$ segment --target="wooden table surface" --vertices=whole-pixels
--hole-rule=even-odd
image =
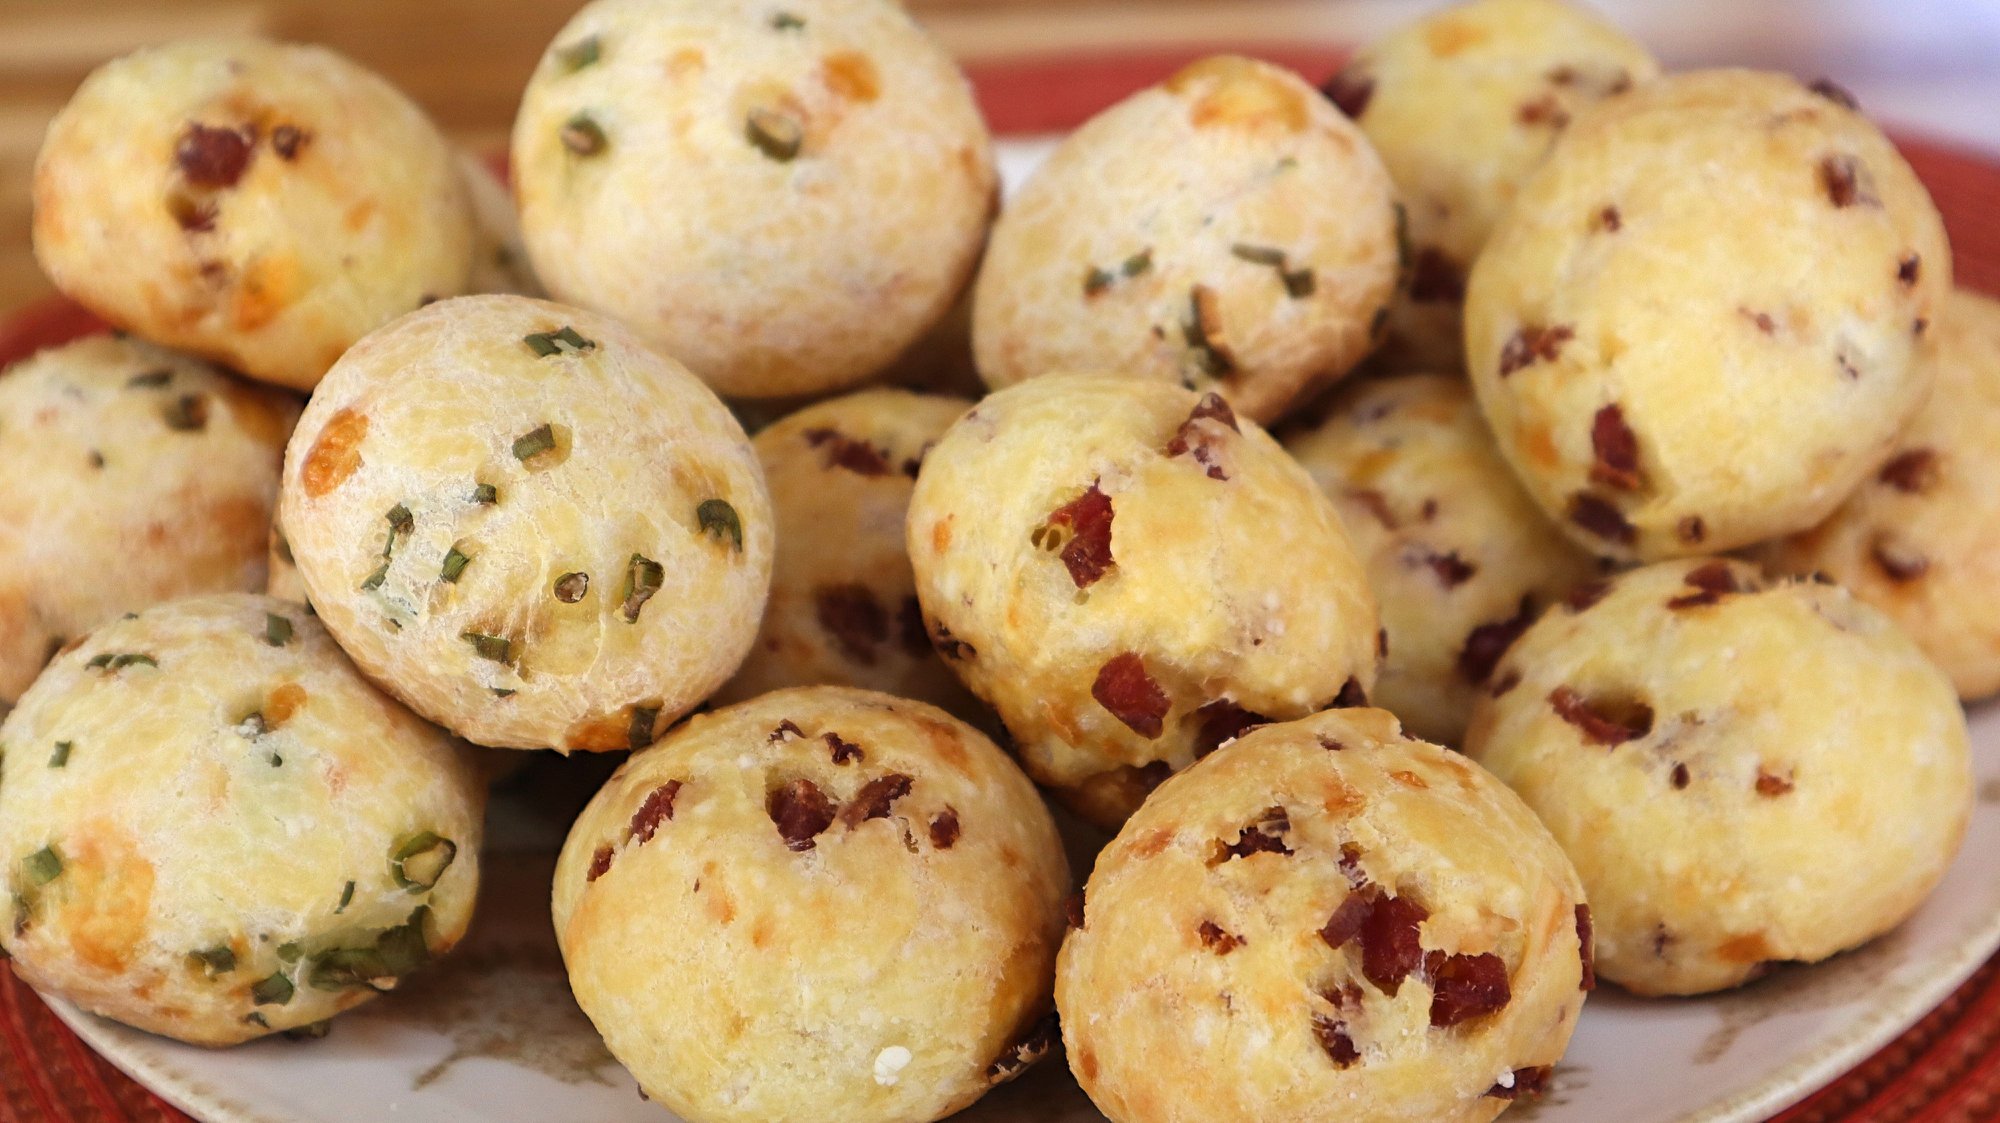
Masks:
[[[455,138],[485,149],[501,147],[521,89],[539,53],[582,0],[0,0],[0,314],[48,292],[28,250],[30,166],[48,120],[92,67],[138,46],[181,36],[253,33],[326,43],[379,71],[413,95]],[[2000,148],[2000,120],[1986,108],[2000,103],[2000,1],[1976,0],[1596,0],[1596,5],[1675,66],[1726,61],[1835,74],[1872,108]],[[948,46],[968,61],[1118,44],[1362,42],[1442,0],[907,0]]]

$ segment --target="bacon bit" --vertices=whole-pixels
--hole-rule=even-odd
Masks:
[[[1548,327],[1524,324],[1504,346],[1500,358],[1499,375],[1504,378],[1536,362],[1553,362],[1557,360],[1564,345],[1574,338],[1574,329],[1566,324]]]
[[[1843,376],[1851,381],[1858,381],[1861,373],[1856,360],[1844,343],[1836,352],[1836,361]]]
[[[294,161],[301,149],[311,140],[311,133],[290,124],[284,124],[276,127],[273,131],[271,139],[273,149],[280,158],[288,162]]]
[[[956,638],[944,624],[940,622],[932,639],[933,647],[943,658],[954,661],[962,661],[976,656],[976,649],[970,644]]]
[[[1474,955],[1454,954],[1433,951],[1426,954],[1425,965],[1433,990],[1429,1021],[1434,1028],[1446,1028],[1502,1010],[1512,998],[1505,962],[1497,955],[1488,953]]]
[[[1389,505],[1385,496],[1379,491],[1372,489],[1347,489],[1344,494],[1347,498],[1363,507],[1387,529],[1392,531],[1398,529],[1399,523]]]
[[[1887,535],[1879,535],[1871,547],[1871,556],[1875,563],[1892,582],[1903,584],[1917,580],[1926,574],[1930,566],[1928,558]]]
[[[1594,990],[1596,985],[1594,929],[1590,910],[1588,904],[1579,904],[1575,910],[1575,926],[1579,941],[1581,965],[1580,989],[1586,992]]]
[[[1622,408],[1613,402],[1601,408],[1595,415],[1592,432],[1594,459],[1589,478],[1594,482],[1625,491],[1637,491],[1641,486],[1638,446],[1636,435],[1623,418]]]
[[[1477,566],[1461,559],[1455,550],[1442,555],[1427,552],[1425,560],[1445,589],[1450,589],[1469,581],[1477,572]]]
[[[831,762],[836,765],[862,762],[865,755],[858,745],[844,740],[838,733],[830,731],[822,735],[830,750]]]
[[[1486,683],[1500,659],[1533,622],[1535,615],[1532,599],[1524,595],[1516,615],[1506,620],[1479,625],[1470,631],[1457,659],[1457,669],[1461,677],[1471,685],[1477,686]]]
[[[197,233],[213,230],[219,209],[213,199],[196,199],[182,192],[174,192],[168,196],[167,207],[177,224],[184,230]]]
[[[1755,781],[1755,789],[1759,795],[1769,798],[1773,798],[1787,794],[1795,788],[1791,779],[1760,770]]]
[[[1385,894],[1375,905],[1365,920],[1359,937],[1363,954],[1362,974],[1381,992],[1394,996],[1405,979],[1422,965],[1424,956],[1420,941],[1420,926],[1429,916],[1428,910],[1412,900]]]
[[[875,647],[888,639],[888,619],[871,590],[865,585],[855,583],[818,588],[814,594],[815,614],[820,627],[829,634],[846,657],[865,666],[873,666],[876,661]]]
[[[1344,683],[1328,708],[1337,709],[1367,707],[1369,702],[1365,689],[1356,677],[1350,676]]]
[[[1046,527],[1067,526],[1074,532],[1059,554],[1077,588],[1086,588],[1098,580],[1116,563],[1112,551],[1112,526],[1115,515],[1111,499],[1100,490],[1095,480],[1081,496],[1059,508],[1048,517]]]
[[[1738,314],[1752,323],[1760,333],[1768,336],[1776,334],[1776,320],[1767,313],[1740,306],[1737,310]]]
[[[1337,950],[1361,933],[1382,897],[1380,887],[1370,884],[1363,884],[1347,894],[1318,934],[1329,947]]]
[[[1191,413],[1186,424],[1201,420],[1212,420],[1224,425],[1233,432],[1240,433],[1238,422],[1233,410],[1221,396],[1212,392],[1204,395]]]
[[[788,848],[795,852],[804,852],[815,848],[815,837],[833,824],[836,814],[836,807],[813,782],[801,778],[771,792],[767,802],[767,812]]]
[[[1545,94],[1541,97],[1523,105],[1518,109],[1517,118],[1522,125],[1547,125],[1552,128],[1559,129],[1566,127],[1570,122],[1570,116],[1553,95]]]
[[[1157,739],[1163,731],[1165,717],[1171,706],[1170,698],[1147,673],[1142,657],[1132,652],[1125,652],[1112,658],[1102,666],[1092,686],[1092,697],[1105,709],[1136,733],[1149,739]]]
[[[1859,111],[1858,100],[1846,89],[1827,78],[1821,77],[1812,82],[1808,87],[1810,91],[1850,111]]]
[[[1358,119],[1365,111],[1372,99],[1375,87],[1373,78],[1350,67],[1333,76],[1323,88],[1322,92],[1350,119]]]
[[[1836,208],[1846,208],[1852,206],[1880,206],[1880,200],[1875,191],[1871,174],[1858,158],[1848,153],[1824,157],[1819,166],[1819,175],[1822,187],[1829,199]]]
[[[683,785],[680,780],[670,780],[648,794],[632,817],[629,828],[628,835],[643,844],[653,837],[661,823],[672,819],[675,798]]]
[[[1390,648],[1390,642],[1386,627],[1378,628],[1378,658],[1387,659]]]
[[[798,739],[804,737],[803,730],[794,722],[786,718],[780,722],[766,740],[771,743],[777,743],[789,739]]]
[[[913,657],[923,657],[932,654],[932,647],[918,598],[912,595],[904,597],[898,613],[898,625],[899,637],[905,652]]]
[[[1595,580],[1577,586],[1571,590],[1564,599],[1564,603],[1572,612],[1580,613],[1595,605],[1607,594],[1611,587],[1610,580]]]
[[[1215,855],[1208,864],[1217,865],[1235,858],[1246,858],[1263,852],[1289,856],[1294,852],[1284,843],[1284,836],[1289,830],[1289,818],[1284,808],[1275,806],[1266,810],[1259,820],[1240,829],[1238,837],[1234,843],[1224,844],[1218,841]]]
[[[1672,785],[1677,790],[1685,790],[1691,782],[1691,775],[1686,763],[1677,762],[1674,765],[1670,775]]]
[[[1344,1069],[1359,1061],[1359,1054],[1351,1039],[1345,1022],[1332,1019],[1316,1012],[1311,1015],[1311,1026],[1315,1039],[1336,1066]]]
[[[1548,697],[1549,703],[1561,719],[1579,729],[1588,743],[1612,747],[1646,736],[1652,729],[1654,715],[1650,706],[1635,699],[1585,699],[1568,686],[1557,686]]]
[[[1515,1069],[1511,1075],[1511,1082],[1505,1085],[1497,1083],[1485,1093],[1485,1096],[1511,1101],[1524,1097],[1540,1097],[1546,1092],[1554,1071],[1553,1064]]]
[[[610,869],[614,854],[613,847],[606,845],[599,847],[594,853],[586,875],[586,882],[591,884]]]
[[[1913,336],[1921,338],[1925,333],[1929,322],[1927,318],[1919,317],[1913,320],[1912,329]]]
[[[986,1079],[989,1086],[996,1086],[1015,1079],[1044,1057],[1052,1048],[1058,1032],[1057,1014],[1050,1013],[1038,1020],[1021,1039],[1008,1047],[986,1070]]]
[[[1456,303],[1464,300],[1464,280],[1462,267],[1435,247],[1425,246],[1418,250],[1414,259],[1409,290],[1410,300],[1421,303]]]
[[[1336,739],[1320,734],[1317,739],[1321,747],[1326,750],[1335,752],[1344,751],[1346,747],[1344,743]]]
[[[1677,940],[1666,928],[1663,924],[1656,924],[1652,942],[1655,958],[1666,959],[1666,949]]]
[[[1881,482],[1908,494],[1921,494],[1934,485],[1938,477],[1938,457],[1935,451],[1926,447],[1905,452],[1897,456],[1881,469],[1878,477]]]
[[[1491,697],[1496,698],[1502,697],[1520,685],[1521,677],[1518,671],[1508,670],[1494,684],[1489,692]]]
[[[190,122],[176,144],[174,158],[186,180],[194,186],[212,189],[232,188],[242,177],[254,152],[255,132],[247,129],[219,128]]]
[[[961,829],[955,809],[947,806],[944,811],[933,818],[929,826],[929,834],[932,845],[938,850],[949,850],[960,837]]]
[[[1626,518],[1620,509],[1605,499],[1586,492],[1579,492],[1572,497],[1569,513],[1570,521],[1595,536],[1629,546],[1637,540],[1637,530]]]
[[[898,773],[890,773],[869,781],[841,812],[840,819],[843,825],[851,829],[868,820],[887,818],[894,802],[911,792],[914,781],[910,776]]]
[[[1361,850],[1355,843],[1343,843],[1340,849],[1340,857],[1337,863],[1339,869],[1352,888],[1359,889],[1369,884],[1366,874],[1360,867]]]
[[[1606,232],[1614,233],[1622,230],[1622,216],[1620,211],[1616,206],[1607,205],[1598,212],[1597,220],[1599,228]]]
[[[1915,285],[1920,278],[1921,260],[1920,255],[1914,254],[1900,260],[1898,264],[1897,277],[1900,283],[1907,287]]]
[[[1202,706],[1195,711],[1197,726],[1193,752],[1196,759],[1203,757],[1252,728],[1270,722],[1269,718],[1244,709],[1230,699],[1219,699]]]
[[[866,477],[876,477],[890,474],[892,470],[884,456],[872,444],[848,437],[829,427],[821,427],[806,431],[803,435],[810,446],[816,448],[826,447],[828,451],[824,463],[827,468],[840,467]]]
[[[1227,955],[1246,942],[1221,928],[1211,921],[1204,920],[1197,931],[1203,947],[1219,955]]]
[[[1211,479],[1224,480],[1230,478],[1219,462],[1211,428],[1200,426],[1197,422],[1208,421],[1227,427],[1232,433],[1241,433],[1232,408],[1218,395],[1211,392],[1203,397],[1166,446],[1165,455],[1171,458],[1191,453],[1194,460],[1207,469],[1207,474]]]
[[[1063,911],[1068,927],[1077,930],[1084,930],[1086,919],[1085,907],[1086,901],[1084,891],[1078,890],[1068,895],[1063,902]]]
[[[1734,572],[1726,561],[1714,560],[1703,564],[1689,571],[1684,578],[1684,583],[1696,589],[1696,593],[1676,597],[1669,600],[1666,607],[1675,610],[1713,605],[1719,602],[1724,596],[1744,591],[1737,583]]]
[[[1706,536],[1705,522],[1700,515],[1689,515],[1680,520],[1676,528],[1677,537],[1686,544],[1698,544],[1704,541]]]

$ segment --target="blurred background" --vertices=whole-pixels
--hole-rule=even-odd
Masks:
[[[0,0],[0,313],[49,293],[28,252],[29,173],[45,124],[90,68],[142,44],[176,37],[252,33],[328,44],[384,74],[414,96],[454,137],[482,151],[501,150],[520,90],[537,57],[580,0]],[[1592,5],[1644,42],[1671,68],[1727,62],[1833,77],[1858,95],[1867,110],[1894,127],[2000,153],[2000,0],[1600,0]],[[1155,52],[1218,44],[1297,57],[1301,48],[1364,42],[1441,0],[907,0],[941,39],[975,69],[1110,50]]]

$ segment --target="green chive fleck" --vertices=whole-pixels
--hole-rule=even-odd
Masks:
[[[167,385],[171,378],[171,371],[164,369],[160,369],[132,376],[127,382],[127,386],[131,388],[156,388]]]
[[[566,325],[557,331],[528,334],[523,341],[539,357],[549,357],[564,353],[580,353],[595,349],[598,343],[580,335],[571,327]]]
[[[771,27],[777,30],[802,30],[806,25],[804,20],[790,12],[780,11],[771,17],[770,23]]]
[[[551,424],[545,423],[535,429],[517,438],[512,445],[512,452],[517,460],[525,462],[553,450],[557,445]]]
[[[628,733],[628,743],[630,748],[636,751],[652,744],[654,739],[653,730],[660,712],[660,707],[634,706]]]
[[[144,653],[107,653],[96,655],[85,664],[86,669],[100,669],[115,672],[134,665],[140,665],[158,668],[157,660],[152,655]]]
[[[163,409],[163,418],[170,429],[187,432],[200,431],[205,428],[209,411],[206,397],[199,394],[189,394],[181,396]]]
[[[501,698],[506,698],[514,696],[518,690],[511,688],[505,688],[495,687],[488,690],[495,696]]]
[[[1396,240],[1397,244],[1399,270],[1407,274],[1411,268],[1414,260],[1414,253],[1409,230],[1407,212],[1404,206],[1399,202],[1393,204]]]
[[[755,108],[750,111],[746,119],[745,134],[747,139],[767,157],[780,163],[792,161],[799,153],[803,143],[803,127],[796,119],[785,113],[763,108]]]
[[[504,664],[510,662],[511,652],[511,641],[505,637],[478,633],[468,631],[461,634],[461,639],[470,644],[479,657]]]
[[[1091,265],[1087,270],[1083,286],[1084,294],[1088,297],[1093,297],[1107,290],[1115,283],[1116,277],[1113,273]]]
[[[281,1036],[288,1040],[316,1040],[329,1036],[331,1025],[330,1018],[315,1022],[282,1030]]]
[[[71,753],[73,743],[69,741],[59,741],[54,744],[54,748],[48,761],[48,768],[57,769],[65,767]]]
[[[266,644],[275,647],[282,647],[289,643],[294,633],[292,622],[286,617],[276,614],[267,613],[265,635]]]
[[[1281,271],[1280,276],[1288,295],[1294,299],[1302,299],[1313,295],[1316,290],[1316,275],[1311,268]]]
[[[397,884],[411,893],[418,893],[432,889],[455,858],[457,847],[454,842],[429,831],[422,831],[406,840],[391,853],[390,864],[392,876]]]
[[[1153,268],[1152,249],[1149,247],[1130,257],[1122,264],[1121,271],[1126,278],[1135,278],[1148,272]]]
[[[345,884],[337,906],[333,913],[337,915],[343,913],[345,909],[352,901],[356,885],[355,881],[349,880]]]
[[[719,539],[727,535],[739,553],[743,547],[743,532],[739,516],[735,508],[725,500],[717,498],[703,501],[697,508],[698,527],[702,532],[714,535]]]
[[[385,582],[389,567],[386,562],[366,577],[358,588],[364,591],[370,591],[381,587]]]
[[[53,847],[45,845],[42,849],[24,859],[23,864],[24,871],[34,886],[43,886],[59,877],[63,869],[63,864],[59,855]]]
[[[276,949],[276,953],[281,962],[289,964],[297,962],[303,953],[303,945],[297,941],[289,941],[279,945]]]
[[[1283,251],[1275,248],[1238,243],[1231,247],[1232,254],[1242,260],[1255,264],[1282,268],[1286,263],[1286,255]]]
[[[235,953],[227,945],[219,945],[214,947],[189,953],[188,958],[192,966],[198,966],[203,970],[207,978],[211,979],[234,970],[237,964]]]
[[[444,558],[441,569],[441,579],[448,583],[457,583],[471,557],[462,552],[457,546],[453,546]]]
[[[294,997],[295,986],[291,979],[282,972],[277,972],[258,981],[251,988],[251,996],[255,1005],[285,1005]]]
[[[498,494],[495,485],[481,483],[476,486],[473,493],[473,502],[482,505],[492,505],[497,503]]]
[[[663,583],[664,571],[660,564],[635,552],[629,559],[620,612],[628,623],[636,622],[645,603],[659,590]]]
[[[601,46],[599,38],[593,35],[556,51],[556,56],[565,73],[573,74],[599,62],[601,57]]]
[[[592,156],[600,153],[607,147],[607,139],[603,130],[588,113],[578,112],[564,124],[559,134],[562,144],[573,153],[580,156]]]
[[[589,574],[580,571],[562,574],[553,584],[553,594],[561,603],[572,604],[579,602],[589,592]]]
[[[413,515],[405,504],[399,503],[386,513],[385,518],[390,527],[391,543],[397,534],[408,534],[414,527]],[[384,557],[389,555],[386,549]]]
[[[419,906],[404,925],[378,932],[374,946],[330,949],[315,956],[307,972],[307,983],[315,989],[333,991],[363,987],[380,991],[391,988],[397,979],[424,965],[430,958],[425,932],[425,923],[429,913],[429,906]]]
[[[1311,268],[1293,269],[1289,267],[1288,254],[1277,248],[1238,243],[1232,246],[1232,254],[1242,260],[1275,269],[1289,297],[1299,299],[1312,295],[1316,288],[1316,276]]]

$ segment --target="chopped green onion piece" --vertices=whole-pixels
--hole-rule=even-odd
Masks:
[[[171,380],[171,371],[164,369],[160,369],[132,376],[127,383],[128,387],[136,388],[140,387],[155,388],[166,385]]]
[[[277,972],[254,983],[250,992],[255,1005],[283,1005],[289,1003],[295,992],[295,986],[291,979],[282,972]]]
[[[363,987],[380,991],[392,988],[398,978],[424,965],[430,957],[424,930],[429,906],[419,906],[404,925],[378,932],[375,946],[331,949],[315,956],[307,973],[307,983],[315,989],[333,991]]]
[[[268,1022],[261,1013],[253,1011],[242,1020],[247,1024],[254,1024],[268,1030],[270,1027]]]
[[[57,851],[51,846],[45,845],[42,849],[24,859],[23,864],[24,871],[33,885],[42,887],[59,877],[63,870],[63,863]]]
[[[359,588],[364,591],[375,590],[384,584],[390,566],[386,562],[364,579]]]
[[[330,1019],[323,1019],[319,1021],[286,1029],[281,1034],[286,1040],[316,1040],[326,1037],[330,1033],[331,1023]]]
[[[432,889],[455,858],[457,847],[454,842],[429,831],[423,831],[406,840],[391,853],[390,871],[397,884],[413,894]]]
[[[645,604],[663,585],[664,569],[660,564],[635,552],[629,559],[620,612],[628,623],[636,622]]]
[[[514,696],[517,692],[517,689],[509,688],[494,687],[489,689],[494,696],[501,698],[506,698]]]
[[[1095,296],[1108,289],[1115,283],[1116,277],[1113,273],[1097,267],[1092,266],[1087,269],[1083,287],[1084,294],[1088,297]]]
[[[1407,274],[1411,268],[1414,260],[1414,254],[1409,227],[1407,212],[1402,203],[1398,202],[1393,204],[1399,270]]]
[[[1150,247],[1130,257],[1122,264],[1121,271],[1126,278],[1134,278],[1149,272],[1153,266],[1152,251]]]
[[[804,137],[802,124],[788,114],[765,108],[753,108],[746,117],[745,137],[767,157],[776,162],[789,162],[798,155],[802,147]]]
[[[235,954],[231,948],[225,945],[219,945],[214,947],[189,953],[188,957],[191,963],[202,968],[207,978],[214,978],[234,970],[237,963]]]
[[[209,412],[206,396],[198,394],[185,394],[163,408],[163,417],[169,429],[186,432],[199,431],[205,428]]]
[[[345,883],[337,906],[333,913],[337,915],[343,913],[346,907],[351,903],[356,886],[356,881],[350,880]]]
[[[601,57],[601,46],[599,37],[592,35],[566,47],[558,48],[555,55],[566,73],[574,73],[597,63]]]
[[[492,505],[497,503],[497,489],[494,484],[477,484],[473,493],[473,501],[478,504],[485,505]]]
[[[61,768],[65,767],[73,746],[73,742],[67,741],[55,742],[54,748],[48,761],[48,768]]]
[[[564,353],[580,353],[595,349],[598,343],[580,335],[572,327],[565,325],[559,331],[528,334],[523,340],[538,357],[549,357]]]
[[[277,946],[276,953],[281,962],[289,964],[297,962],[303,953],[303,945],[297,941],[289,941]]]
[[[430,912],[429,905],[423,905],[414,910],[404,925],[382,932],[377,943],[378,952],[390,974],[399,977],[410,973],[429,961],[430,955],[425,932],[426,920]]]
[[[802,30],[806,25],[804,20],[790,12],[780,11],[771,17],[770,26],[777,30]]]
[[[511,660],[511,643],[509,638],[471,632],[461,633],[461,639],[472,645],[478,657],[505,664]]]
[[[1311,268],[1295,270],[1283,270],[1280,275],[1288,295],[1294,299],[1301,299],[1313,295],[1316,290],[1316,276]]]
[[[405,504],[399,503],[388,511],[385,517],[389,524],[392,538],[397,534],[407,533],[413,529],[414,522],[412,514]]]
[[[579,602],[587,594],[589,586],[589,574],[580,571],[562,574],[554,583],[553,590],[556,599],[565,604],[573,604]]]
[[[462,552],[457,546],[453,546],[444,558],[441,569],[441,579],[448,583],[457,583],[471,557]]]
[[[114,653],[106,652],[95,656],[85,664],[86,669],[107,669],[114,672],[133,665],[142,665],[158,668],[157,660],[152,655],[144,653]]]
[[[512,452],[516,459],[525,462],[556,448],[556,441],[551,424],[545,423],[518,438],[512,443]]]
[[[660,707],[635,706],[632,711],[631,721],[628,732],[628,746],[635,751],[652,745],[654,738],[653,731],[660,712]]]
[[[580,156],[591,156],[602,152],[607,145],[607,139],[603,130],[588,113],[578,112],[564,124],[559,135],[564,146],[572,152]]]
[[[1286,255],[1283,251],[1275,248],[1239,243],[1232,245],[1231,253],[1241,260],[1255,264],[1282,268],[1286,262]]]
[[[743,532],[739,516],[735,508],[725,500],[717,498],[703,501],[697,508],[697,519],[700,530],[718,538],[727,535],[739,553],[743,547]]]
[[[276,614],[267,613],[266,620],[265,640],[270,646],[283,647],[292,639],[294,632],[292,622],[286,617]]]

